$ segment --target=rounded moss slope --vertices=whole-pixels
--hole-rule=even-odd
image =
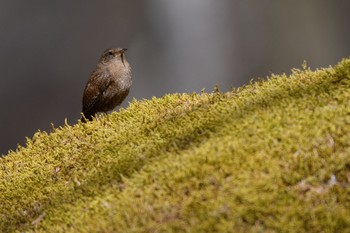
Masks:
[[[308,69],[294,70],[290,76],[282,75],[269,78],[226,93],[178,94],[167,95],[162,98],[132,102],[129,108],[107,115],[85,124],[67,125],[51,133],[39,132],[22,147],[0,159],[0,232],[219,232],[350,232],[350,60],[346,59],[334,67],[312,71]]]

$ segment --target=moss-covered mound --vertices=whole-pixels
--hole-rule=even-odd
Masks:
[[[267,81],[261,81],[227,93],[179,94],[168,95],[163,98],[133,102],[128,109],[100,117],[92,122],[71,126],[67,125],[51,133],[39,132],[22,147],[0,159],[0,232],[24,231],[47,232],[302,232],[350,232],[350,60],[346,59],[333,68],[317,70],[293,70],[292,75],[271,76]]]

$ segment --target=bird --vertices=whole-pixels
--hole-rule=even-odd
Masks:
[[[81,121],[86,123],[86,120],[92,120],[95,115],[99,112],[107,112],[112,110],[117,106],[121,104],[128,95],[132,83],[131,68],[125,57],[126,48],[110,48],[105,50],[101,56],[95,69],[92,73],[84,89],[82,103],[82,114]]]

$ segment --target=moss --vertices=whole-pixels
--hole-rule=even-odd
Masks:
[[[85,124],[79,123],[73,126],[67,124],[50,133],[38,132],[22,147],[0,159],[0,232],[18,231],[51,232],[274,232],[350,232],[350,59],[345,59],[334,67],[312,71],[306,67],[302,70],[293,69],[291,75],[273,75],[265,81],[255,82],[227,93],[221,93],[217,87],[213,93],[173,94],[151,100],[133,101],[129,107]]]

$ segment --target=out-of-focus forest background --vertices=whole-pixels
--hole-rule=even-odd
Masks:
[[[350,55],[350,1],[342,0],[277,1],[267,0],[247,0],[243,1],[231,0],[134,0],[130,1],[116,0],[90,1],[32,1],[6,0],[0,2],[0,104],[1,108],[0,121],[0,154],[5,154],[10,149],[15,149],[17,144],[23,145],[26,136],[31,137],[38,129],[49,131],[53,122],[55,126],[63,125],[65,117],[71,125],[80,118],[82,91],[101,54],[107,47],[128,47],[127,58],[133,69],[133,84],[130,94],[122,106],[126,107],[133,98],[140,99],[155,96],[160,97],[167,93],[200,91],[204,88],[210,92],[217,83],[223,92],[247,83],[253,78],[265,77],[271,73],[288,73],[291,68],[300,67],[304,60],[313,68],[331,65]]]

